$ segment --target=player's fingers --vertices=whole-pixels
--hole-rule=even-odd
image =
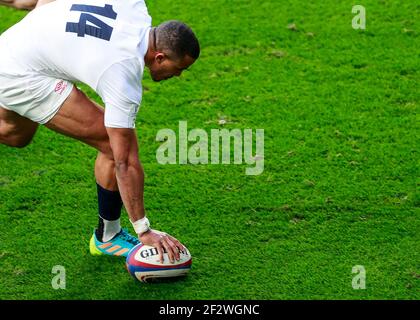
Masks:
[[[168,237],[166,240],[172,249],[172,250],[174,254],[175,259],[178,260],[180,259],[179,251],[177,246],[173,240],[172,242],[172,239]]]
[[[161,263],[163,264],[164,260],[163,253],[164,255],[163,247],[161,243],[159,243],[155,246],[159,254],[159,258]]]
[[[186,248],[183,244],[178,241],[174,243],[176,244],[175,245],[177,249],[179,255],[180,252],[186,252]]]
[[[178,251],[182,251],[186,252],[186,247],[179,241],[175,238],[171,236],[169,236],[171,240],[172,240],[176,247],[177,247]]]
[[[169,240],[166,238],[162,238],[162,244],[168,254],[169,259],[171,263],[174,263],[174,254],[173,249],[169,243]]]

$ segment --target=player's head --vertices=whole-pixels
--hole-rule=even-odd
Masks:
[[[174,76],[180,76],[182,72],[195,62],[198,58],[200,54],[200,48],[198,40],[192,30],[186,25],[179,21],[168,21],[151,30],[149,49],[147,55],[146,64],[150,71],[153,81],[160,81],[168,79]]]

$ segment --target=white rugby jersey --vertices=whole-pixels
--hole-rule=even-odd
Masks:
[[[97,92],[105,104],[105,126],[117,128],[134,128],[136,115],[142,96],[141,82],[145,65],[144,58],[148,48],[149,34],[152,22],[144,0],[59,0],[43,6],[31,12],[21,21],[0,36],[0,47],[4,56],[6,50],[14,62],[1,70],[2,73],[21,74],[28,72],[36,72],[56,78],[85,83]]]

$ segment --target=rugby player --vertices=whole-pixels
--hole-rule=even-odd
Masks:
[[[135,128],[135,121],[142,96],[142,80],[144,68],[148,67],[153,81],[163,81],[179,75],[198,59],[200,52],[199,42],[191,29],[180,21],[168,21],[154,28],[144,0],[59,0],[41,5],[0,36],[0,143],[13,147],[25,147],[30,143],[39,125],[87,144],[98,150],[95,167],[99,213],[99,222],[90,239],[90,252],[94,255],[107,255],[126,256],[131,248],[140,242],[157,248],[163,262],[163,252],[167,250],[170,260],[179,259],[179,250],[184,247],[177,239],[166,233],[152,229],[144,208],[144,172],[138,154],[138,145]],[[102,98],[105,109],[98,105],[76,87],[79,82],[87,84]],[[120,226],[121,206],[124,205],[137,236],[133,236]]]

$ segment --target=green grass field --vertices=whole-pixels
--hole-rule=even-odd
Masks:
[[[420,299],[419,146],[420,7],[417,1],[326,1],[187,0],[179,2],[150,0],[148,4],[155,25],[172,18],[189,23],[201,40],[202,56],[194,66],[180,78],[157,84],[145,73],[143,102],[137,121],[141,157],[146,173],[145,191],[146,209],[153,227],[174,235],[189,248],[193,256],[193,267],[188,277],[176,282],[152,284],[137,284],[126,271],[124,259],[89,256],[88,241],[97,222],[96,190],[93,169],[96,152],[91,148],[41,127],[31,145],[21,150],[0,146],[0,299],[331,299]],[[227,120],[224,129],[265,129],[265,170],[261,176],[245,176],[246,165],[159,165],[156,159],[156,151],[160,144],[155,138],[159,129],[170,128],[177,131],[179,121],[188,121],[188,128],[221,129],[220,119]],[[27,13],[0,7],[0,33],[17,22]],[[356,4],[365,5],[367,14],[366,30],[353,30],[352,6]],[[54,290],[51,285],[55,264],[66,267],[66,290]],[[366,290],[354,290],[352,267],[363,265],[366,271]],[[93,99],[100,100],[90,89],[83,87]],[[131,228],[124,212],[123,226]]]

